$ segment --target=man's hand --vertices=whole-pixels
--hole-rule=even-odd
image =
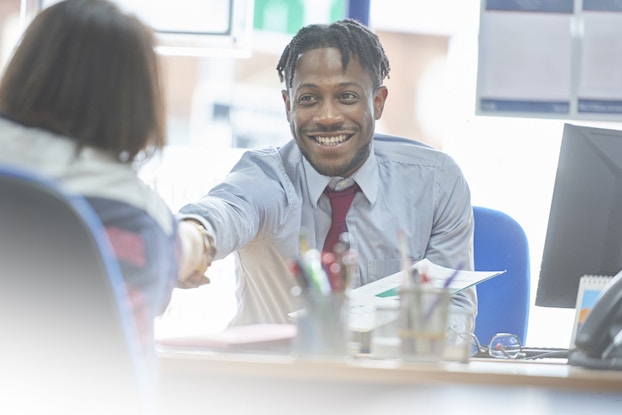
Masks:
[[[211,240],[205,231],[204,227],[195,221],[189,220],[182,220],[179,224],[179,235],[182,249],[180,265],[180,273],[178,279],[178,288],[195,288],[210,283],[209,279],[205,274],[206,270],[211,264],[214,253],[214,249]]]

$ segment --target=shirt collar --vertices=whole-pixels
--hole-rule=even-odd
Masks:
[[[379,182],[379,174],[374,149],[373,140],[370,145],[370,155],[360,168],[356,171],[352,177],[359,186],[362,192],[369,201],[373,204],[377,197]],[[315,170],[304,156],[302,156],[304,171],[307,181],[310,201],[313,207],[317,207],[318,201],[324,190],[331,180],[331,177],[322,175]]]

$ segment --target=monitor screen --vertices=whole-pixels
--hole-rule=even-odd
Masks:
[[[622,268],[622,131],[565,124],[559,157],[535,302],[537,306],[568,308],[575,308],[579,281],[582,275],[616,275]]]

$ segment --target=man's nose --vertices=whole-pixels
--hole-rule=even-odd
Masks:
[[[343,122],[343,113],[339,108],[337,103],[332,100],[324,100],[318,109],[314,117],[314,121],[319,124],[326,125],[331,125],[341,123]]]

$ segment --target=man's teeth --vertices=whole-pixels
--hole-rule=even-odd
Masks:
[[[340,135],[338,136],[324,137],[318,136],[316,137],[316,141],[323,145],[335,145],[339,144],[343,142],[347,139],[347,135]]]

